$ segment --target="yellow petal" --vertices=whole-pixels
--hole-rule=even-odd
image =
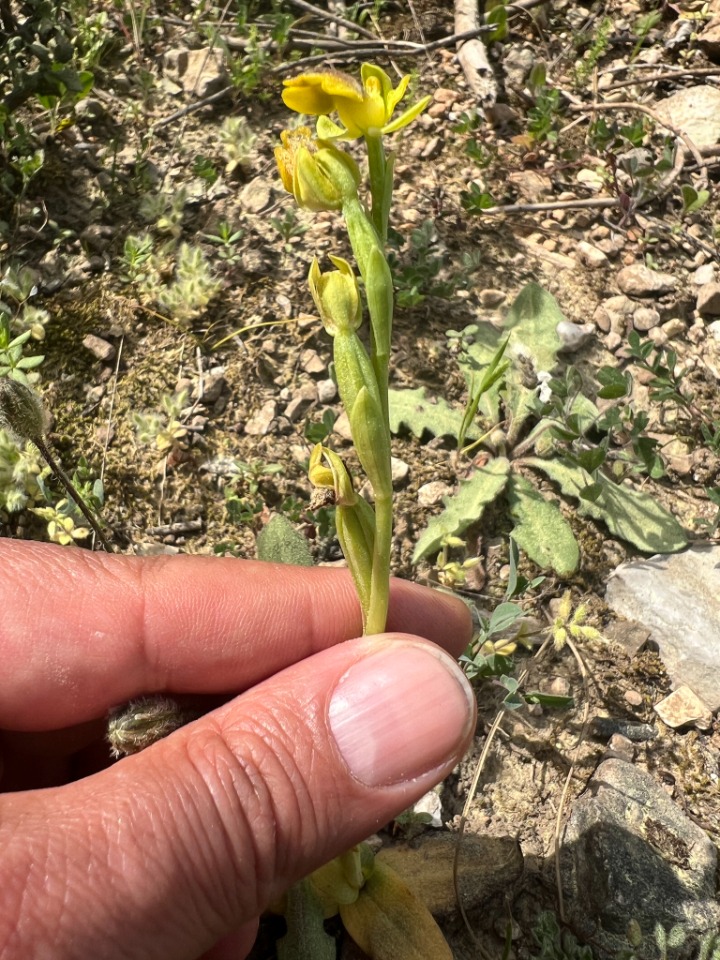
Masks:
[[[348,136],[348,131],[344,128],[336,124],[327,116],[319,116],[316,125],[316,134],[319,139],[331,141],[338,139],[346,139]]]
[[[301,74],[296,77],[285,80],[282,96],[284,103],[292,110],[310,115],[326,115],[336,109],[335,98],[340,97],[361,102],[363,98],[362,92],[357,83],[351,76],[337,71]]]
[[[391,117],[396,107],[405,95],[410,79],[409,74],[402,77],[397,87],[393,90],[389,90],[385,95],[388,119]]]
[[[327,94],[319,87],[301,86],[282,90],[282,100],[288,108],[301,114],[314,115],[329,114],[334,108],[334,102],[332,97]]]
[[[406,126],[420,114],[427,106],[433,97],[427,96],[409,108],[393,121],[384,126],[382,132],[384,134],[392,133]]]

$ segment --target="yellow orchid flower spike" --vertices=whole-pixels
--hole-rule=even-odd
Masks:
[[[366,63],[361,66],[361,84],[351,76],[337,70],[302,74],[284,81],[283,101],[290,109],[302,114],[318,116],[318,135],[324,139],[349,139],[365,136],[373,137],[394,132],[406,126],[423,111],[431,100],[430,96],[423,98],[392,121],[392,115],[405,94],[410,79],[407,75],[402,77],[397,87],[393,88],[392,81],[386,72],[376,65]],[[340,127],[328,119],[328,113],[337,112],[344,127]]]

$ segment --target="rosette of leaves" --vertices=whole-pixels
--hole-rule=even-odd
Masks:
[[[488,451],[488,460],[463,482],[453,496],[444,498],[444,508],[419,537],[414,554],[414,563],[438,551],[446,537],[457,536],[480,520],[487,506],[503,498],[512,524],[512,538],[534,563],[563,577],[571,575],[579,566],[580,550],[573,530],[560,501],[571,502],[576,513],[604,523],[612,535],[648,553],[671,553],[686,546],[684,529],[657,498],[633,485],[625,474],[642,470],[654,479],[662,473],[653,441],[646,435],[647,419],[635,414],[628,399],[632,380],[613,368],[603,368],[600,387],[587,385],[572,366],[563,378],[558,371],[563,343],[557,327],[567,323],[555,299],[535,283],[522,289],[500,327],[485,321],[447,335],[461,343],[458,362],[468,384],[471,412],[479,417],[481,430],[473,432],[461,412],[418,396],[418,391],[390,391],[391,429],[406,426],[419,437],[427,429],[436,434],[478,436]],[[623,463],[612,441],[622,432],[630,437],[630,450],[622,450]],[[588,393],[595,391],[595,395],[618,402],[602,414]]]

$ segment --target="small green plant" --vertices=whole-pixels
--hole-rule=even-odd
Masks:
[[[152,259],[154,248],[154,240],[148,232],[140,235],[128,235],[125,240],[123,250],[123,255],[120,261],[125,282],[135,282],[142,283],[152,271]]]
[[[304,435],[306,440],[313,445],[317,443],[323,443],[331,434],[335,424],[336,416],[334,412],[330,409],[326,409],[323,413],[321,421],[307,421],[304,428]]]
[[[547,911],[540,914],[532,931],[532,935],[540,952],[533,955],[533,960],[595,960],[593,952],[589,946],[579,944],[576,938],[570,931],[561,928],[554,913]]]
[[[26,267],[18,267],[8,263],[0,279],[0,314],[6,317],[13,332],[22,334],[29,331],[31,340],[43,340],[45,336],[45,326],[50,317],[47,311],[29,304],[29,300],[37,294],[36,277],[34,271]]]
[[[234,524],[252,526],[256,524],[262,511],[267,508],[263,485],[266,480],[283,472],[283,466],[278,463],[267,463],[261,460],[247,461],[234,461],[238,477],[224,490],[226,510],[229,518]]]
[[[35,355],[25,356],[25,346],[32,337],[33,329],[28,329],[16,336],[11,335],[11,321],[7,313],[0,312],[0,377],[8,376],[17,381],[26,385],[37,382],[40,378],[37,368],[44,361],[44,355]]]
[[[47,414],[39,397],[26,385],[9,377],[0,378],[0,431],[5,431],[18,446],[32,444],[40,453],[54,475],[61,483],[69,497],[55,504],[44,479],[44,473],[36,473],[34,481],[49,506],[30,509],[47,521],[49,536],[57,542],[65,544],[89,535],[89,530],[76,524],[80,514],[108,552],[112,552],[112,546],[99,525],[96,513],[102,505],[103,489],[101,481],[92,481],[85,460],[81,461],[73,479],[68,476],[50,448],[45,436]],[[24,470],[24,483],[28,478],[28,471]]]
[[[480,465],[453,497],[444,498],[444,512],[432,519],[415,546],[414,562],[438,551],[447,536],[460,536],[470,525],[478,522],[487,506],[502,497],[513,528],[512,536],[526,555],[542,568],[550,568],[563,578],[576,571],[580,558],[577,540],[555,497],[543,490],[541,476],[553,482],[565,497],[577,500],[576,511],[604,523],[612,534],[648,552],[674,552],[687,544],[685,533],[670,513],[653,496],[622,481],[628,470],[615,468],[613,440],[630,424],[636,435],[619,441],[626,460],[630,449],[635,451],[631,466],[657,477],[660,468],[656,446],[643,432],[648,422],[636,412],[623,413],[628,385],[623,375],[597,386],[587,382],[569,367],[564,377],[555,375],[562,343],[556,328],[565,321],[555,299],[533,283],[522,290],[506,317],[501,329],[490,323],[479,323],[449,334],[460,347],[458,360],[471,396],[470,410],[475,409],[482,422],[480,444],[487,452]],[[391,391],[392,401],[408,410],[404,422],[416,421],[411,429],[420,436],[424,414],[415,400],[411,409],[402,403],[403,391]],[[601,415],[591,395],[617,397],[621,387],[617,417],[606,409]],[[492,384],[475,399],[474,395],[479,381],[492,373]],[[467,417],[454,431],[467,430]],[[500,366],[501,349],[508,365]]]
[[[660,23],[663,15],[661,10],[653,10],[639,17],[635,24],[636,43],[630,56],[629,62],[632,63],[637,57],[645,41],[652,29]]]
[[[157,233],[169,235],[176,240],[182,235],[182,222],[187,201],[187,193],[184,187],[172,193],[162,191],[145,193],[140,204],[140,215],[145,222],[153,225]]]
[[[559,123],[563,113],[560,90],[547,86],[542,86],[536,92],[534,105],[528,110],[528,134],[535,143],[548,143],[552,145],[557,143]]]
[[[707,203],[710,197],[709,191],[704,189],[697,191],[691,184],[681,184],[681,194],[684,216],[694,213],[702,209]]]
[[[187,435],[187,430],[179,418],[183,410],[187,405],[188,396],[187,391],[183,390],[175,394],[166,394],[162,396],[160,402],[161,410],[133,414],[133,420],[138,442],[143,445],[152,445],[164,456],[176,447],[181,446]]]
[[[228,177],[249,172],[249,162],[257,137],[244,117],[227,117],[220,128],[219,135],[226,161],[225,172]]]
[[[502,695],[501,706],[507,710],[515,710],[531,704],[538,704],[547,709],[566,709],[574,704],[573,698],[536,691],[522,691],[520,680],[516,677],[517,670],[514,656],[519,647],[531,649],[535,639],[529,632],[525,613],[516,599],[527,591],[533,590],[543,582],[544,577],[537,577],[529,581],[518,573],[519,552],[516,543],[511,539],[509,545],[509,576],[504,601],[498,604],[489,615],[478,612],[479,626],[474,637],[460,660],[469,679],[482,681],[490,679],[499,686]]]
[[[93,85],[93,74],[86,68],[99,54],[99,48],[92,42],[88,45],[88,32],[76,30],[71,3],[55,0],[27,0],[21,5],[3,3],[2,8],[2,42],[0,46],[0,139],[0,190],[11,203],[23,196],[33,176],[43,167],[44,155],[35,142],[33,124],[38,113],[43,113],[49,119],[51,132],[55,132],[63,114],[88,95]]]
[[[643,936],[640,924],[637,920],[630,920],[627,932],[628,948],[619,953],[617,960],[668,960],[672,957],[686,957],[692,960],[720,960],[720,932],[709,931],[700,937],[689,934],[680,923],[666,930],[660,923],[656,923],[651,936]]]
[[[677,365],[678,358],[675,350],[669,346],[656,347],[651,341],[642,341],[637,331],[631,331],[628,337],[629,352],[635,364],[651,376],[647,383],[651,399],[658,404],[668,403],[677,407],[687,415],[689,428],[699,431],[701,440],[715,453],[720,452],[720,413],[711,412],[696,403],[692,394],[683,383],[683,375],[679,371]]]
[[[238,245],[244,236],[244,231],[241,229],[234,229],[227,221],[223,221],[218,224],[216,234],[202,234],[203,238],[216,246],[218,257],[225,262],[229,264],[236,264],[240,262],[242,258]]]
[[[201,154],[197,154],[193,162],[192,171],[194,175],[204,181],[208,187],[213,185],[217,181],[219,174],[214,164],[210,158]]]
[[[284,242],[284,251],[291,254],[295,249],[293,245],[290,241],[294,238],[299,238],[303,236],[309,228],[309,224],[303,223],[299,218],[295,208],[292,206],[286,206],[282,212],[282,216],[270,217],[269,221],[280,236]]]
[[[24,509],[29,505],[41,499],[43,495],[38,480],[43,468],[40,462],[36,448],[30,443],[17,442],[5,429],[0,429],[0,508],[8,513],[16,513]]]
[[[606,52],[609,46],[610,40],[614,27],[613,18],[605,16],[594,26],[590,45],[585,51],[581,59],[574,68],[574,82],[577,87],[583,87],[592,75],[600,60]],[[581,35],[577,42],[586,42],[586,35]]]
[[[492,195],[475,181],[468,184],[468,189],[461,192],[461,203],[464,209],[470,213],[480,213],[495,206],[496,202]]]
[[[444,298],[450,297],[456,289],[464,284],[464,279],[447,276],[447,268],[444,255],[438,250],[438,238],[434,221],[428,218],[418,227],[413,230],[406,245],[403,237],[395,233],[390,234],[390,241],[398,252],[404,246],[402,255],[393,251],[388,255],[388,261],[393,272],[398,305],[405,308],[411,308],[420,305],[429,296]]]

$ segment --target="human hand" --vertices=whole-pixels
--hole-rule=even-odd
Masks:
[[[197,960],[241,960],[252,947],[259,914],[294,882],[377,830],[449,773],[465,751],[474,730],[475,707],[470,689],[457,666],[435,644],[396,632],[419,633],[458,656],[471,637],[470,615],[459,601],[400,580],[392,582],[388,634],[345,641],[361,632],[360,609],[347,572],[194,557],[128,558],[7,540],[0,542],[0,789],[0,858],[0,955],[5,960]],[[135,696],[157,692],[216,696],[220,706],[142,752],[110,766],[104,736],[106,711]]]

